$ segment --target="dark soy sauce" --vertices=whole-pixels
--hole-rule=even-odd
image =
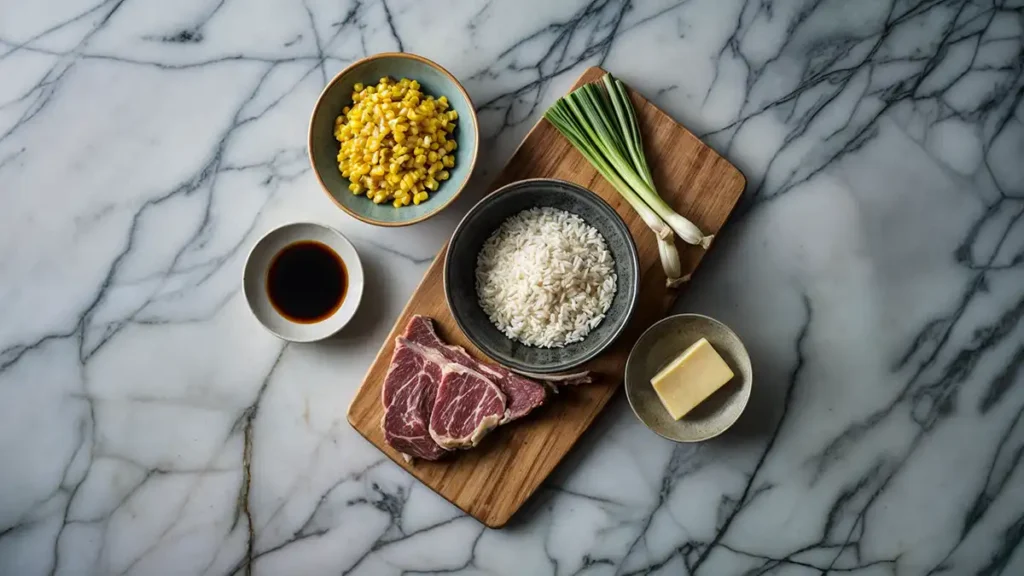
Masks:
[[[270,301],[276,311],[289,320],[299,323],[315,323],[330,317],[340,306],[344,299],[347,286],[347,275],[343,261],[331,248],[317,241],[301,241],[286,246],[272,260],[267,277],[267,289]]]

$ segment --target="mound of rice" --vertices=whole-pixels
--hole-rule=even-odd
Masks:
[[[617,280],[613,259],[601,234],[578,216],[558,209],[544,207],[525,210],[504,221],[485,242],[478,256],[476,271],[476,287],[480,305],[495,326],[509,337],[531,346],[548,348],[561,347],[581,340],[603,320],[616,291]]]

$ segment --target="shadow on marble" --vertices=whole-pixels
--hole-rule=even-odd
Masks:
[[[491,186],[497,173],[487,170],[482,170],[477,168],[473,173],[462,192],[459,196],[446,211],[450,215],[456,215],[455,221],[459,222],[466,213],[489,192],[497,187]],[[487,142],[482,142],[483,146]],[[454,231],[453,227],[450,231]]]
[[[539,516],[550,510],[556,497],[567,490],[564,486],[568,481],[576,476],[575,472],[582,467],[593,466],[595,457],[599,460],[603,451],[612,447],[614,437],[618,435],[618,430],[624,427],[642,435],[649,434],[650,445],[640,438],[640,443],[661,452],[662,447],[672,443],[647,430],[635,417],[630,409],[624,392],[615,395],[548,478],[505,526],[505,530],[514,530],[527,527]],[[577,492],[578,497],[586,498],[593,497]]]
[[[777,419],[778,408],[784,400],[785,386],[762,382],[758,381],[755,367],[755,374],[754,383],[751,389],[751,395],[746,408],[739,418],[727,432],[722,434],[718,443],[724,445],[767,437],[771,434]],[[752,362],[757,360],[752,355]]]
[[[385,278],[384,265],[376,259],[366,257],[364,251],[360,254],[364,277],[364,287],[362,300],[358,309],[350,322],[336,334],[324,341],[328,344],[337,343],[348,343],[365,339],[365,335],[373,333],[376,325],[383,321],[384,312],[381,300],[374,296],[383,293]]]
[[[566,495],[602,503],[615,493],[601,482],[589,480],[580,485],[579,477],[600,477],[601,462],[612,462],[621,456],[618,451],[630,452],[631,466],[635,468],[635,473],[645,478],[645,483],[656,492],[664,484],[669,459],[683,458],[675,466],[683,470],[696,469],[717,453],[727,453],[744,444],[758,444],[770,438],[776,425],[786,389],[785,383],[763,382],[757,387],[757,378],[746,410],[731,428],[716,438],[696,443],[676,443],[659,437],[644,427],[630,410],[624,394],[616,394],[607,406],[547,480],[508,523],[506,529],[526,529],[537,519],[552,511],[557,498]],[[626,504],[642,495],[627,495],[621,503]]]

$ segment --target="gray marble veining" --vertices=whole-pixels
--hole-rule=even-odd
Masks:
[[[1024,4],[1018,0],[830,1],[713,0],[552,2],[272,1],[8,0],[0,3],[0,496],[0,574],[391,574],[437,572],[531,574],[1024,574]],[[603,65],[649,97],[739,166],[750,180],[744,201],[676,307],[717,317],[737,331],[751,351],[757,382],[745,416],[724,436],[700,445],[673,445],[642,428],[619,397],[545,486],[504,531],[486,530],[406,475],[348,428],[344,409],[392,322],[455,224],[544,109],[593,63]],[[417,52],[441,63],[463,80],[480,111],[483,136],[479,181],[445,214],[412,228],[382,232],[343,216],[317,187],[304,152],[308,114],[324,82],[353,59],[389,49]],[[367,278],[365,304],[348,329],[326,344],[286,346],[263,331],[245,308],[238,281],[245,252],[263,231],[298,218],[330,223],[350,237],[363,257]]]

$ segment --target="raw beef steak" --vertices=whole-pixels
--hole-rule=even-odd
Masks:
[[[438,354],[424,355],[419,345],[410,346],[399,337],[383,386],[382,399],[385,409],[382,425],[386,442],[408,458],[416,457],[428,460],[435,460],[441,457],[446,451],[433,440],[429,431],[430,418],[442,376],[442,365],[438,361]]]
[[[548,396],[548,387],[499,366],[479,361],[469,355],[462,347],[445,344],[436,333],[431,319],[423,316],[414,316],[407,325],[404,335],[397,338],[393,355],[382,389],[382,403],[385,409],[382,425],[386,442],[409,459],[437,460],[450,450],[475,446],[494,427],[525,415],[545,402]]]
[[[454,363],[448,363],[443,370],[443,374],[431,415],[429,426],[429,432],[434,441],[443,448],[448,449],[470,448],[477,445],[482,438],[505,418],[506,408],[506,397],[494,382],[476,371]]]
[[[429,317],[417,315],[411,318],[404,335],[409,340],[438,351],[449,361],[469,368],[491,379],[501,389],[507,400],[506,414],[501,423],[505,423],[524,416],[545,402],[548,397],[548,388],[541,384],[512,372],[503,367],[478,361],[467,353],[462,347],[447,344],[441,340],[434,329],[433,322]]]

